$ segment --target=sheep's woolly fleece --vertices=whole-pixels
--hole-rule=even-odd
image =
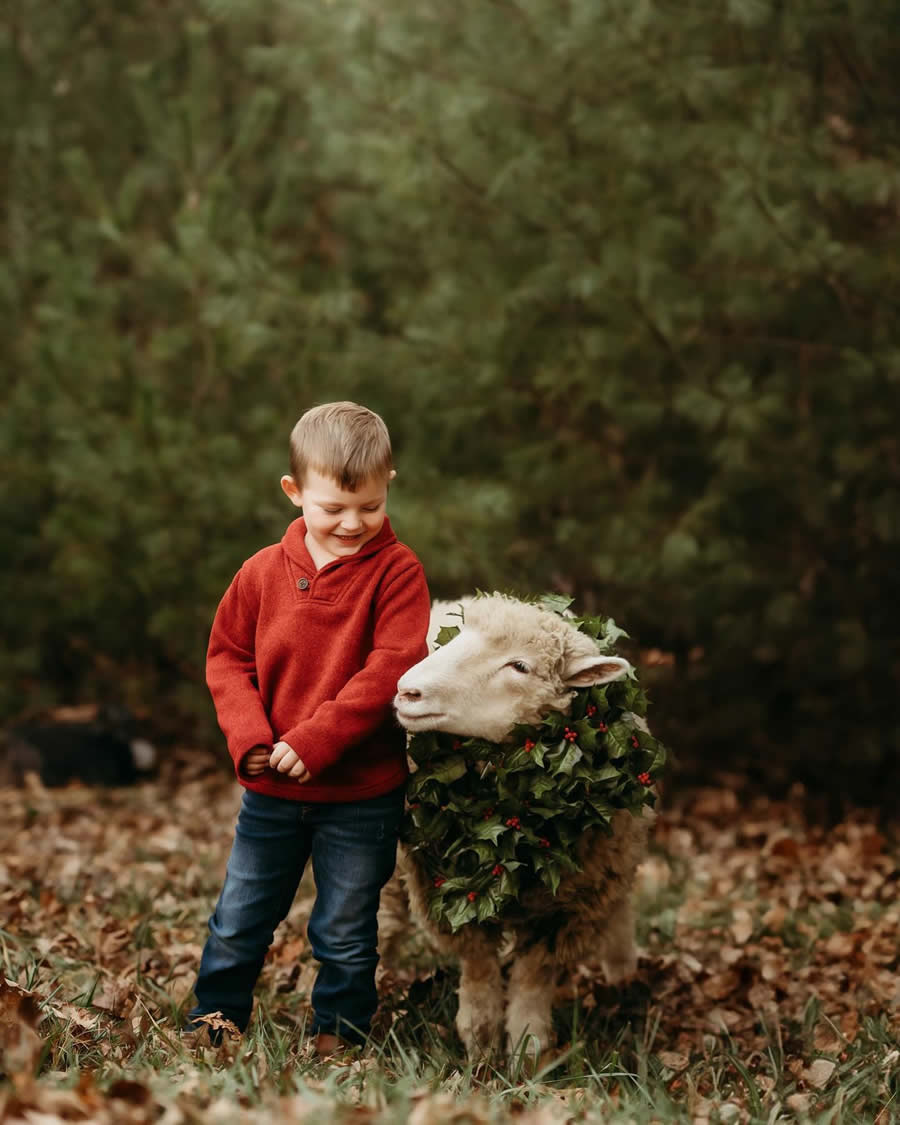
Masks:
[[[564,872],[577,870],[576,845],[587,830],[609,831],[613,815],[623,808],[638,816],[643,806],[654,804],[653,786],[667,758],[664,746],[642,728],[648,702],[633,672],[625,679],[578,690],[567,712],[552,710],[540,723],[516,726],[502,744],[431,731],[413,735],[408,751],[418,768],[409,783],[409,811],[403,834],[405,844],[427,871],[432,885],[428,912],[434,921],[455,931],[467,923],[502,924],[505,910],[527,890],[541,883],[555,893]],[[566,622],[595,641],[601,654],[611,654],[616,638],[627,635],[606,617],[571,617]],[[550,595],[536,603],[562,616],[570,600]],[[443,628],[437,643],[449,642],[459,629]]]

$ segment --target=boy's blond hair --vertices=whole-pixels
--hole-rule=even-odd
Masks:
[[[390,437],[385,423],[378,414],[353,402],[341,401],[316,406],[304,412],[293,428],[290,439],[290,463],[292,476],[298,487],[302,488],[307,469],[311,469],[336,482],[340,488],[354,492],[367,480],[381,477],[390,478],[393,467]]]

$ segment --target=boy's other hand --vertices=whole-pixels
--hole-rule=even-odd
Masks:
[[[253,776],[262,773],[268,764],[271,751],[268,747],[261,745],[251,749],[241,764],[241,770],[246,774]]]
[[[309,772],[302,761],[288,743],[280,741],[275,744],[268,764],[279,772],[287,774],[301,783],[310,780]]]

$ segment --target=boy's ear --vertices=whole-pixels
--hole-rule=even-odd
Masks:
[[[302,507],[301,492],[297,485],[295,480],[292,475],[286,474],[281,477],[280,483],[283,491],[293,504],[298,507]]]
[[[389,473],[389,481],[393,481],[395,479],[397,474],[396,470],[392,469]]]

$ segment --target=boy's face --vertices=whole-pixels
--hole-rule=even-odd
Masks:
[[[345,491],[333,480],[309,469],[300,488],[291,476],[281,477],[282,488],[295,506],[302,507],[307,529],[307,545],[317,565],[355,554],[379,533],[385,520],[388,479],[370,479],[364,482],[356,492]]]

